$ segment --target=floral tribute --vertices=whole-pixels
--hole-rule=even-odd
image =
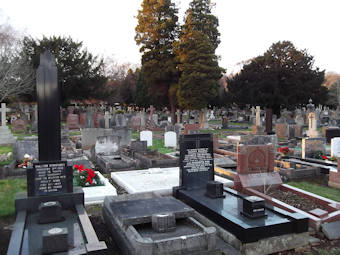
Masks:
[[[17,166],[20,168],[27,168],[32,166],[33,164],[33,158],[34,160],[33,156],[29,155],[30,154],[25,154],[23,158],[21,163]]]
[[[99,186],[103,185],[100,180],[98,175],[95,172],[95,171],[90,168],[84,168],[84,165],[80,165],[76,164],[73,166],[74,172],[74,178],[76,182],[76,185],[83,187],[92,186]]]
[[[279,149],[278,147],[278,152],[284,155],[288,155],[290,151],[288,147],[280,147]]]

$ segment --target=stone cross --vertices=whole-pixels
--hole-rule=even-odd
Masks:
[[[317,130],[316,123],[316,117],[314,112],[310,112],[312,113],[309,113],[308,117],[309,121],[309,129],[310,131],[314,130],[313,131]]]
[[[261,126],[260,110],[260,106],[256,106],[256,126]]]
[[[1,124],[2,126],[6,126],[6,112],[9,112],[9,110],[10,109],[6,108],[6,103],[1,103],[1,109],[0,107],[1,111]]]
[[[109,127],[109,123],[111,118],[110,113],[106,111],[104,115],[105,123],[105,128],[108,129]]]
[[[152,104],[151,106],[150,104],[149,111],[150,109],[149,120],[152,121],[152,117],[154,109]]]

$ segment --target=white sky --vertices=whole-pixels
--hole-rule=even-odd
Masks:
[[[219,30],[221,34],[221,42],[216,53],[221,57],[220,65],[227,69],[227,74],[237,70],[241,67],[237,63],[262,54],[269,48],[271,44],[280,40],[290,40],[299,49],[307,49],[308,53],[314,56],[316,66],[322,70],[340,72],[340,20],[339,16],[340,0],[212,0],[217,4],[213,11],[219,20]],[[93,54],[102,56],[113,55],[119,63],[140,64],[140,56],[139,49],[134,40],[137,10],[141,8],[142,0],[99,0],[95,1],[83,0],[60,0],[56,1],[46,0],[1,0],[0,11],[9,18],[10,23],[17,29],[22,30],[35,38],[41,38],[43,34],[47,36],[56,35],[71,36],[74,40],[83,41],[84,46]],[[190,0],[176,0],[181,16],[189,6]]]

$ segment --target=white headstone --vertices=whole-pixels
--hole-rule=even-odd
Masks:
[[[170,131],[166,132],[165,131],[164,138],[164,143],[165,147],[175,147],[176,149],[177,145],[177,137],[176,132]]]
[[[140,140],[143,141],[147,141],[147,146],[152,146],[152,131],[151,131],[145,130],[147,131],[141,131],[140,134]]]
[[[108,129],[109,128],[109,124],[111,117],[110,113],[109,112],[105,112],[104,116],[105,124],[105,128]]]
[[[340,157],[340,137],[335,137],[337,138],[332,138],[331,141],[331,156]]]
[[[6,103],[1,103],[1,124],[2,126],[6,126],[6,112],[10,111],[8,110],[10,109],[6,108]]]
[[[256,126],[261,126],[261,122],[260,111],[260,106],[256,106]]]

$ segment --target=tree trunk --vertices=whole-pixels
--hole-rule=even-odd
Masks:
[[[176,117],[175,112],[176,108],[175,105],[175,101],[173,97],[174,96],[169,95],[169,99],[171,111],[171,123],[173,126],[176,122]]]

